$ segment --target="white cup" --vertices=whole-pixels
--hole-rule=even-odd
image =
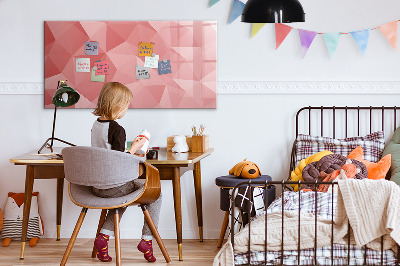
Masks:
[[[142,147],[138,150],[137,149],[136,154],[144,154],[146,153],[149,146],[150,134],[146,129],[143,129],[141,133],[138,136],[138,138],[145,138],[146,140],[146,141]]]

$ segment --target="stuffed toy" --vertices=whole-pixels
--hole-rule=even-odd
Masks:
[[[327,155],[334,154],[330,151],[326,150],[319,152],[310,156],[305,159],[302,159],[297,166],[291,173],[291,175],[289,179],[291,181],[299,181],[299,180],[303,181],[302,172],[306,165],[308,165],[310,163],[318,161],[323,157]],[[298,185],[292,184],[291,185],[294,189],[294,191],[298,191]]]
[[[3,227],[1,231],[1,235],[3,240],[3,246],[5,247],[9,246],[11,240],[21,240],[24,200],[24,193],[16,193],[10,192],[4,209],[4,218]],[[28,226],[27,239],[30,239],[29,245],[34,247],[42,234],[43,236],[43,224],[39,215],[38,208],[38,192],[34,192],[32,195],[31,205]]]
[[[178,136],[175,136],[173,140],[175,144],[176,145],[172,148],[172,152],[176,152],[179,153],[184,152],[188,152],[189,150],[189,148],[186,141],[186,137],[185,136],[181,136],[177,135]]]
[[[368,172],[368,179],[373,179],[375,180],[384,179],[390,168],[391,164],[391,154],[388,154],[382,158],[379,162],[375,163],[367,161],[363,159],[363,151],[361,146],[359,146],[353,150],[348,156],[349,159],[355,159],[359,161],[360,161],[366,165]]]
[[[258,166],[254,163],[250,161],[247,161],[247,157],[244,161],[237,163],[229,172],[230,175],[234,175],[238,177],[240,176],[241,177],[250,179],[257,178],[261,173]]]

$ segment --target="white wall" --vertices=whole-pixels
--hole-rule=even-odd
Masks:
[[[291,33],[278,51],[274,50],[275,42],[273,25],[266,25],[254,38],[250,40],[251,26],[237,21],[231,25],[227,25],[231,0],[222,0],[209,10],[207,0],[150,0],[144,1],[130,0],[108,1],[0,0],[0,19],[1,47],[0,82],[43,82],[43,21],[50,20],[218,20],[218,81],[399,81],[399,52],[394,52],[379,31],[372,31],[367,54],[363,57],[349,34],[343,36],[334,59],[330,60],[321,36],[317,37],[304,60],[301,55],[297,31]],[[205,238],[218,238],[223,215],[219,208],[219,191],[214,182],[215,177],[226,174],[235,163],[247,157],[259,165],[263,174],[270,174],[276,181],[284,178],[288,170],[290,149],[294,136],[294,116],[299,107],[311,105],[398,105],[399,95],[335,94],[296,94],[218,95],[216,110],[130,110],[120,123],[126,128],[128,138],[133,138],[143,127],[152,132],[153,146],[165,146],[167,136],[178,133],[189,134],[192,124],[206,123],[211,145],[216,151],[202,162],[203,205]],[[4,95],[0,96],[0,207],[4,207],[8,191],[20,192],[24,190],[25,167],[12,165],[8,160],[13,157],[39,148],[45,139],[50,136],[53,110],[44,110],[43,105],[43,95]],[[307,22],[292,26],[323,32],[357,30],[375,26],[398,19],[399,2],[386,0],[378,3],[372,0],[330,1],[302,0]],[[79,145],[89,145],[91,124],[95,118],[88,109],[58,111],[56,136]],[[40,211],[46,227],[46,237],[55,237],[56,180],[37,180],[33,189],[40,192]],[[197,238],[197,221],[192,176],[187,172],[182,178],[183,238]],[[164,198],[159,228],[163,238],[176,238],[171,182],[163,180],[162,187]],[[121,222],[123,238],[139,238],[142,222],[139,208],[130,208]],[[65,189],[61,237],[70,237],[80,209],[71,203]],[[78,237],[92,237],[97,226],[99,212],[90,210]]]

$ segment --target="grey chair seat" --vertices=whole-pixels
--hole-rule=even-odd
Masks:
[[[96,196],[92,192],[92,187],[88,186],[79,185],[70,183],[70,193],[71,197],[77,205],[84,206],[91,206],[91,208],[105,208],[120,205],[133,200],[143,191],[144,186],[141,188],[127,195],[121,197],[109,198],[104,198]],[[140,182],[144,183],[146,180],[135,180],[135,182]]]

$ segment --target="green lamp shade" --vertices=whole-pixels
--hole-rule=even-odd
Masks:
[[[70,87],[65,84],[61,84],[55,93],[52,100],[53,104],[57,107],[67,107],[71,106],[75,104],[79,101],[80,97],[79,93],[77,91]]]

